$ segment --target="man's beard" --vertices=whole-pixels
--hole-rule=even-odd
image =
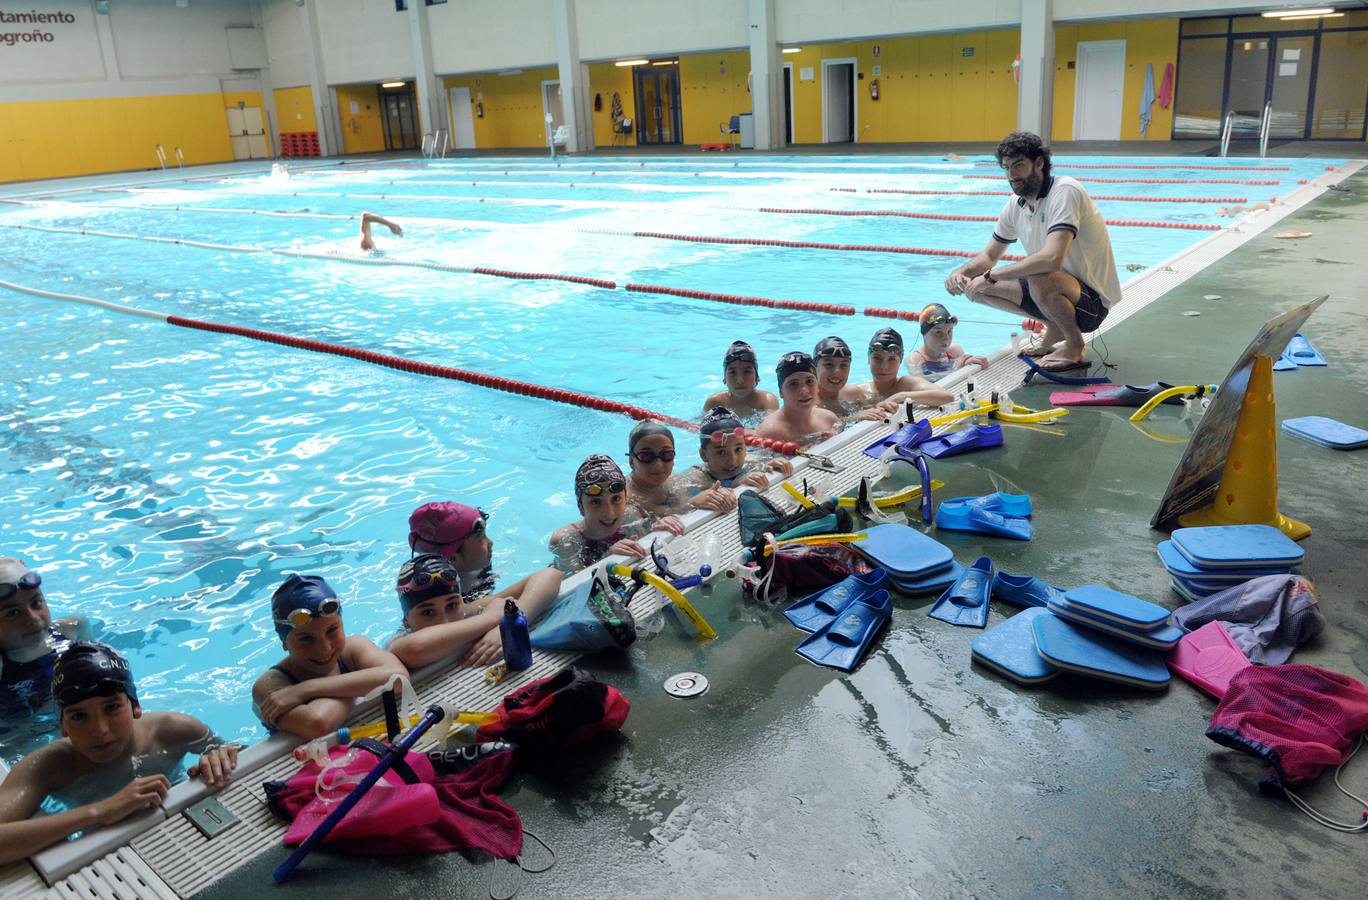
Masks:
[[[1032,199],[1036,197],[1043,182],[1043,176],[1039,174],[1032,174],[1026,178],[1019,188],[1016,184],[1012,184],[1012,189],[1017,195],[1028,199]]]

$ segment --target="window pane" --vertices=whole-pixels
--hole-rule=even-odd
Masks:
[[[1232,133],[1235,137],[1253,138],[1258,136],[1265,100],[1271,39],[1255,37],[1247,40],[1235,40],[1231,42],[1230,84],[1227,105],[1228,110],[1234,113],[1234,124]]]
[[[1312,138],[1348,138],[1359,139],[1363,136],[1365,105],[1368,100],[1368,31],[1323,33],[1318,67]]]
[[[1181,32],[1182,36],[1197,35],[1204,35],[1227,34],[1229,27],[1229,20],[1226,16],[1217,18],[1183,20],[1181,24]]]
[[[1292,20],[1272,18],[1267,18],[1260,16],[1247,16],[1234,18],[1232,24],[1234,33],[1254,33],[1312,31],[1317,30],[1319,19],[1296,19]],[[1340,21],[1334,18],[1326,21]]]
[[[1227,40],[1223,37],[1188,39],[1181,41],[1175,104],[1174,137],[1214,137],[1219,135]]]

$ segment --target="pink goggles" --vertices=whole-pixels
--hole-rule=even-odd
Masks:
[[[728,438],[734,436],[741,439],[744,442],[746,432],[744,427],[738,427],[729,431],[718,430],[712,432],[709,436],[711,443],[719,446],[724,444]]]

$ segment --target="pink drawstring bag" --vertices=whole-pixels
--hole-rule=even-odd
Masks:
[[[1216,709],[1206,734],[1214,741],[1264,760],[1271,766],[1259,788],[1268,793],[1282,793],[1300,809],[1321,824],[1344,831],[1368,831],[1368,802],[1343,788],[1336,771],[1335,782],[1340,791],[1363,805],[1364,821],[1348,825],[1329,820],[1291,792],[1291,788],[1311,782],[1330,767],[1343,767],[1362,745],[1364,732],[1368,729],[1368,687],[1348,676],[1306,665],[1290,664],[1277,666],[1255,666],[1241,670],[1232,677],[1230,687]]]

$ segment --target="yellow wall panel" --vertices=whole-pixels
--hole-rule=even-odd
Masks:
[[[106,171],[114,154],[110,152],[108,136],[103,133],[99,113],[100,101],[96,100],[68,101],[70,116],[67,127],[77,158],[79,174]]]
[[[12,123],[9,104],[0,104],[0,184],[24,179],[20,163],[18,144],[19,136]]]
[[[126,98],[116,98],[107,100],[98,101],[96,112],[101,132],[105,137],[104,153],[109,172],[148,167],[150,160],[146,153],[141,156],[136,156],[133,150],[127,110],[132,101]]]
[[[1052,139],[1058,141],[1072,140],[1076,93],[1076,66],[1078,41],[1126,40],[1121,140],[1140,140],[1138,111],[1143,89],[1146,64],[1153,64],[1156,95],[1166,66],[1177,62],[1178,19],[1151,19],[1131,22],[1091,23],[1083,25],[1057,27],[1055,34],[1056,53]],[[1172,106],[1165,110],[1156,102],[1150,107],[1151,121],[1146,140],[1170,140],[1172,127]]]
[[[376,152],[385,150],[383,126],[377,89],[373,84],[339,86],[336,89],[338,106],[345,153],[350,154]],[[352,103],[356,103],[356,113],[352,112]]]
[[[976,140],[982,134],[984,126],[984,112],[986,96],[986,80],[982,58],[986,52],[986,32],[972,32],[953,36],[951,49],[952,83],[950,94],[949,128],[947,137],[951,140]],[[966,56],[966,51],[972,55]]]
[[[635,124],[630,135],[617,135],[613,134],[612,99],[614,92],[619,95],[624,116],[635,120],[635,101],[631,68],[618,67],[610,62],[589,65],[590,96],[599,95],[601,99],[601,109],[591,112],[595,146],[612,146],[616,137],[618,145],[636,145]]]
[[[679,59],[679,73],[683,142],[687,144],[716,143],[730,141],[721,132],[721,123],[729,122],[730,116],[752,112],[752,98],[746,87],[749,68],[749,51],[728,51],[684,56]]]
[[[986,42],[987,49],[984,62],[985,74],[985,101],[981,140],[996,140],[1017,129],[1018,117],[1018,86],[1013,74],[1013,63],[1020,49],[1020,31],[1013,29],[988,32]]]
[[[278,89],[274,90],[278,127],[281,133],[318,131],[313,103],[311,86],[305,86]]]
[[[70,130],[71,102],[47,102],[31,104],[36,108],[38,127],[37,137],[42,137],[46,146],[47,177],[69,177],[80,173],[80,162]]]
[[[19,103],[11,105],[11,126],[18,139],[18,158],[23,179],[32,180],[52,177],[43,130],[42,118],[38,103]]]
[[[470,89],[472,100],[483,108],[484,116],[474,118],[475,143],[477,148],[513,148],[544,147],[546,143],[542,80],[558,80],[558,70],[554,67],[543,67],[509,75],[487,73],[446,78],[444,82],[448,96],[451,88],[464,86]]]

